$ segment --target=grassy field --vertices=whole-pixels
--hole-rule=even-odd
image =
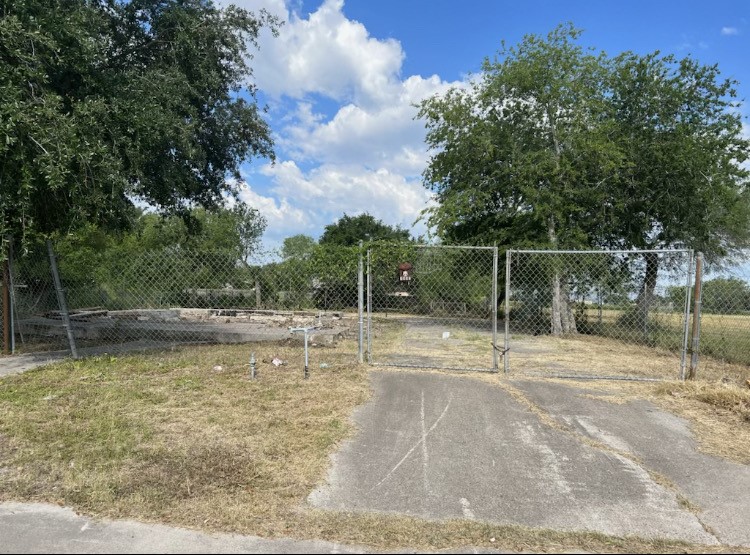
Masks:
[[[750,365],[750,315],[725,315],[704,313],[701,318],[700,353],[711,358],[705,364],[722,363],[737,363]],[[594,334],[617,338],[633,342],[640,342],[644,340],[642,333],[633,327],[624,327],[620,322],[624,311],[611,309],[602,310],[601,321],[597,309],[592,308],[585,311],[586,320],[591,327]],[[680,349],[683,333],[683,314],[652,312],[651,317],[653,321],[652,331],[646,341],[650,342],[655,346],[671,349]],[[692,330],[692,315],[688,325]]]
[[[186,347],[168,352],[68,361],[0,380],[0,500],[40,501],[64,504],[86,514],[273,537],[318,538],[386,549],[445,549],[466,546],[537,551],[574,550],[620,552],[703,552],[705,547],[633,538],[615,538],[592,533],[567,533],[464,521],[435,522],[406,517],[316,511],[304,504],[308,494],[325,479],[330,457],[340,442],[354,431],[349,418],[354,408],[370,398],[367,368],[354,365],[355,344],[346,343],[336,348],[318,348],[311,351],[311,379],[303,380],[300,346],[265,344],[252,346],[258,360],[259,380],[248,380],[249,345]],[[498,375],[476,375],[489,383],[501,384]],[[277,368],[269,363],[274,356],[289,362]]]

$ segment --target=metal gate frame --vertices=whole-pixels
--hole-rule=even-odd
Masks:
[[[492,338],[491,342],[493,357],[492,368],[467,368],[440,366],[418,365],[373,362],[372,335],[373,335],[372,322],[373,315],[372,308],[372,259],[371,255],[372,245],[368,245],[366,252],[366,258],[364,262],[366,277],[364,287],[362,278],[359,280],[360,298],[364,297],[364,303],[360,303],[360,337],[366,335],[366,347],[360,342],[360,353],[364,350],[366,354],[367,363],[372,366],[383,366],[413,368],[419,368],[460,371],[499,372],[498,348],[498,329],[497,325],[498,313],[498,247],[449,245],[407,245],[411,248],[429,249],[485,250],[493,253],[491,301]],[[362,317],[366,309],[366,323],[362,325]],[[362,256],[360,252],[360,263],[362,266]],[[360,355],[360,361],[364,357]],[[362,241],[360,247],[362,251]]]
[[[504,374],[508,374],[510,370],[510,314],[512,258],[514,254],[587,255],[595,254],[600,255],[609,255],[626,254],[630,255],[651,253],[658,254],[683,254],[687,256],[687,267],[685,289],[685,303],[683,317],[683,333],[679,374],[680,381],[685,381],[686,373],[689,333],[689,325],[693,277],[695,270],[695,251],[687,249],[654,249],[632,250],[538,250],[508,249],[506,253],[506,271],[505,294],[504,323]],[[567,375],[561,374],[552,377],[559,378],[582,379],[600,379],[634,381],[661,381],[659,379],[621,376]]]

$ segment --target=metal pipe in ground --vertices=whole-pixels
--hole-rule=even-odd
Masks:
[[[309,368],[308,345],[308,334],[310,330],[316,328],[299,327],[301,328],[289,328],[290,332],[304,332],[304,354],[305,358],[304,367],[304,379],[309,379]]]
[[[688,379],[693,380],[697,377],[697,373],[699,362],[699,351],[701,323],[702,299],[703,263],[703,253],[698,253],[696,259],[696,266],[695,285],[693,319],[691,353],[691,361]]]
[[[78,355],[71,323],[64,292],[60,279],[55,255],[51,240],[47,239],[47,247],[54,284],[57,293],[58,303],[64,326],[66,330],[71,354],[74,359],[78,358]]]

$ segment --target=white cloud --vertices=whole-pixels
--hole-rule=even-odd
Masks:
[[[409,229],[430,201],[431,195],[418,181],[384,169],[367,170],[359,166],[322,165],[306,173],[301,171],[294,161],[285,161],[274,165],[266,165],[261,172],[271,177],[274,183],[273,193],[284,203],[288,204],[292,198],[295,205],[305,206],[311,225],[321,227],[338,219],[342,214],[357,215],[366,212],[393,225],[397,224]],[[420,225],[414,229],[414,233],[424,233],[424,226]]]
[[[430,193],[421,185],[420,176],[428,160],[423,122],[415,120],[417,103],[422,99],[463,83],[447,83],[436,75],[425,77],[414,75],[402,79],[401,70],[405,54],[398,40],[373,38],[362,23],[348,19],[343,12],[344,0],[326,0],[311,14],[299,14],[280,0],[239,0],[238,5],[257,12],[262,6],[285,21],[276,39],[266,32],[261,39],[261,49],[252,61],[255,84],[272,99],[278,164],[265,166],[260,170],[271,182],[271,187],[259,194],[256,188],[243,193],[243,199],[260,209],[270,221],[266,239],[277,242],[283,236],[302,232],[318,237],[324,226],[346,213],[352,215],[367,212],[391,225],[399,224],[408,228],[430,201]],[[334,111],[322,113],[321,96],[334,101]],[[412,232],[417,234],[425,232],[421,224]]]
[[[357,163],[368,168],[383,168],[411,177],[418,176],[426,166],[427,152],[424,142],[424,123],[416,120],[417,110],[415,104],[426,97],[439,92],[444,92],[450,85],[433,76],[427,79],[417,76],[412,76],[399,84],[389,102],[382,107],[368,108],[351,103],[344,105],[331,120],[325,122],[319,119],[301,118],[286,129],[282,141],[284,147],[301,159],[316,160],[326,164],[346,164]]]
[[[306,18],[281,7],[279,0],[260,1],[246,0],[238,4],[257,11],[261,6],[280,16],[285,23],[276,39],[266,34],[261,42],[261,52],[253,61],[256,84],[266,93],[275,97],[287,96],[302,99],[307,93],[318,93],[339,101],[349,100],[366,105],[387,102],[392,89],[399,86],[399,74],[404,55],[399,42],[393,39],[379,40],[370,36],[365,26],[358,22],[347,19],[343,12],[343,0],[325,0],[320,7]]]
[[[726,26],[721,28],[721,35],[726,36],[730,36],[736,35],[740,34],[738,28],[734,27],[728,27]]]
[[[263,216],[267,219],[269,232],[276,233],[280,230],[284,230],[290,234],[309,232],[314,228],[307,212],[293,205],[285,198],[279,199],[262,195],[252,189],[246,182],[241,184],[239,194],[240,200],[259,210]]]

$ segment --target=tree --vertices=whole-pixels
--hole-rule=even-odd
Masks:
[[[616,178],[609,182],[612,210],[604,245],[621,248],[658,249],[681,247],[702,251],[710,262],[731,255],[750,243],[750,190],[748,186],[748,171],[743,165],[750,155],[750,141],[743,137],[735,81],[721,78],[717,65],[705,66],[690,58],[680,60],[657,53],[641,56],[628,52],[613,59],[608,110],[613,123],[613,137],[622,156]],[[656,254],[646,254],[644,276],[637,301],[639,320],[645,322],[652,302],[661,262]]]
[[[605,56],[586,51],[575,43],[581,32],[569,26],[559,26],[545,39],[528,35],[518,47],[504,48],[495,60],[484,60],[482,76],[467,90],[453,89],[443,96],[436,96],[423,101],[419,115],[426,121],[428,146],[437,151],[424,174],[425,185],[435,192],[438,204],[427,212],[428,221],[445,240],[465,242],[499,242],[504,245],[568,248],[590,245],[602,227],[604,191],[601,186],[617,159],[617,152],[608,138],[610,123],[600,116],[604,110],[602,92],[607,73]],[[568,305],[563,276],[555,270],[551,276],[553,293],[552,332],[575,332],[575,323]]]
[[[345,214],[335,223],[327,225],[319,241],[319,245],[336,245],[349,247],[358,245],[360,240],[400,242],[410,241],[409,231],[398,226],[393,227],[378,220],[368,213],[357,216],[349,216]]]
[[[317,243],[314,238],[303,234],[299,234],[284,239],[282,248],[281,255],[284,260],[306,260],[310,258]]]
[[[266,25],[275,32],[278,22],[264,11],[257,16],[236,7],[217,8],[211,0],[95,0],[32,0],[0,4],[0,231],[0,235],[65,232],[90,222],[105,228],[123,229],[137,216],[134,206],[136,199],[169,214],[185,214],[191,206],[215,207],[223,204],[226,194],[235,192],[229,176],[239,179],[239,164],[255,156],[273,157],[271,134],[255,100],[255,87],[246,84],[252,73],[248,63],[248,46],[256,47],[259,30]]]
[[[424,174],[425,185],[436,193],[437,205],[426,212],[427,220],[445,240],[493,242],[516,247],[572,248],[613,247],[628,249],[688,247],[705,251],[708,258],[724,256],[750,243],[750,192],[747,169],[742,166],[750,153],[750,143],[742,135],[734,80],[720,80],[717,66],[703,66],[689,58],[678,62],[671,56],[624,54],[614,58],[578,46],[579,31],[570,26],[560,26],[545,38],[528,36],[516,47],[504,48],[495,60],[485,60],[480,78],[467,90],[456,89],[423,101],[419,113],[427,125],[427,144],[435,151]],[[552,332],[573,331],[575,323],[566,300],[564,269],[551,268]],[[646,321],[658,275],[659,257],[646,254],[638,305],[639,320]]]

